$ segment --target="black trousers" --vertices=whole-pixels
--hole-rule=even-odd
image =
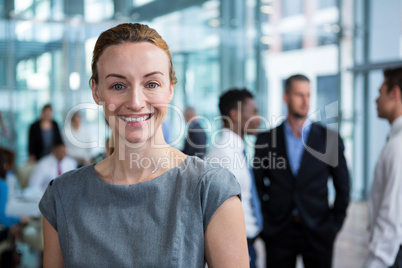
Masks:
[[[332,268],[333,243],[325,247],[313,247],[303,232],[302,227],[299,223],[292,222],[290,226],[284,230],[278,235],[272,238],[264,238],[266,249],[266,268],[296,268],[297,256],[301,254],[305,268]]]
[[[394,263],[390,268],[402,268],[402,244],[400,247]]]

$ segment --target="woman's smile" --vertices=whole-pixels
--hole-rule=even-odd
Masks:
[[[151,119],[154,115],[154,113],[147,113],[149,114],[133,115],[127,115],[125,116],[121,115],[117,116],[122,120],[125,121],[128,125],[132,125],[134,126],[141,125],[145,123]]]

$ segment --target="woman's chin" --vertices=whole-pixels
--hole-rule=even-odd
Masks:
[[[133,145],[133,147],[137,148],[137,146],[140,146],[146,143],[148,139],[144,137],[128,137],[127,139],[126,137],[126,142]]]

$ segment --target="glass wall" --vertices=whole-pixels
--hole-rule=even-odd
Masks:
[[[302,15],[303,13],[303,0],[283,0],[282,3],[282,16],[285,17],[293,16],[298,15]]]

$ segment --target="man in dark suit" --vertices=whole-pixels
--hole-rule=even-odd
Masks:
[[[206,150],[206,142],[207,138],[204,129],[200,125],[197,119],[197,115],[194,108],[190,107],[186,107],[184,114],[185,120],[188,124],[188,133],[185,142],[184,148],[182,152],[188,155],[195,156],[202,158],[204,157]]]
[[[297,256],[302,255],[305,268],[326,268],[331,267],[334,240],[344,221],[349,200],[349,175],[344,155],[344,145],[337,132],[325,128],[315,123],[311,123],[307,117],[310,103],[310,81],[305,75],[295,75],[286,79],[284,100],[288,108],[288,115],[286,121],[279,126],[267,132],[262,133],[257,137],[254,164],[254,174],[261,203],[264,221],[264,227],[261,235],[266,245],[266,259],[267,267],[295,267]],[[328,203],[328,180],[332,177],[336,195],[333,205]]]

